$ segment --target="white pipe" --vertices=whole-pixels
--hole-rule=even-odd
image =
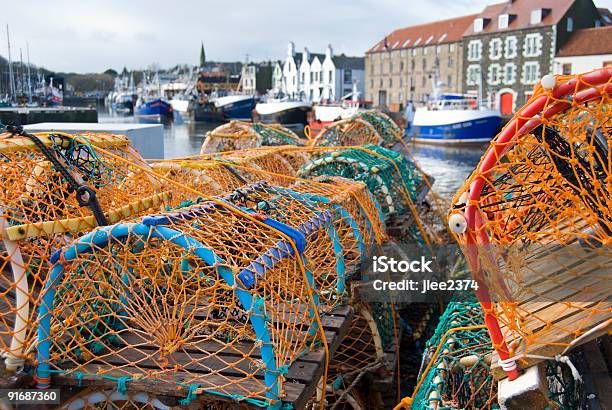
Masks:
[[[25,267],[21,253],[15,241],[11,241],[3,238],[2,240],[5,247],[11,266],[13,274],[13,283],[15,283],[15,306],[17,309],[15,319],[14,330],[10,345],[9,351],[5,353],[5,366],[7,371],[15,371],[24,365],[23,350],[29,316],[29,287],[26,274]],[[7,223],[4,217],[0,217],[0,235],[1,237]]]

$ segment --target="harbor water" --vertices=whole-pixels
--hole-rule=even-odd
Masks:
[[[486,149],[487,144],[457,147],[417,144],[410,144],[417,161],[425,172],[435,178],[434,188],[436,192],[446,198],[450,199],[475,167]],[[170,159],[199,154],[201,146],[207,132],[220,125],[179,120],[164,126],[164,159]],[[99,115],[99,122],[109,123],[118,122],[138,122],[134,117],[117,116],[107,112],[102,108]]]

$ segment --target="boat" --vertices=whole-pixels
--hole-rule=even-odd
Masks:
[[[145,119],[158,119],[161,121],[167,120],[172,118],[173,114],[173,109],[171,105],[167,102],[160,98],[159,98],[148,101],[141,101],[137,105],[135,109],[135,116]]]
[[[120,114],[129,115],[133,114],[134,110],[134,101],[135,95],[131,93],[119,93],[114,97],[114,101],[112,104],[113,109]]]
[[[336,121],[350,118],[356,115],[359,111],[368,109],[371,105],[370,101],[352,100],[346,100],[338,104],[320,104],[314,105],[313,109],[308,117],[308,124],[310,128],[311,135],[314,136],[318,135],[324,127]]]
[[[489,142],[499,131],[502,120],[501,113],[496,109],[489,108],[482,98],[482,84],[480,80],[478,95],[468,94],[442,93],[442,88],[446,85],[439,80],[439,66],[436,64],[432,78],[432,97],[424,106],[416,109],[411,127],[406,129],[406,136],[413,141],[440,144],[456,144]]]
[[[255,108],[257,119],[263,123],[272,123],[281,124],[286,127],[295,129],[302,131],[303,127],[308,124],[308,114],[312,108],[312,103],[304,101],[271,101],[263,103],[258,103]]]
[[[502,117],[498,110],[487,108],[479,105],[475,96],[464,96],[443,94],[439,99],[428,102],[427,106],[418,108],[415,113],[411,129],[407,130],[407,134],[414,142],[422,142],[448,144],[488,142],[496,135],[500,128]]]
[[[252,112],[256,105],[256,100],[254,96],[250,95],[226,95],[228,96],[215,97],[203,102],[197,104],[194,114],[195,121],[208,122],[225,122],[235,120],[251,120],[252,116]]]

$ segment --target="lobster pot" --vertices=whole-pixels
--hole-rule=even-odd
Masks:
[[[122,392],[100,388],[89,388],[80,392],[62,403],[59,409],[64,410],[84,410],[111,409],[115,408],[120,409],[143,410],[170,410],[172,407],[166,404],[155,395],[147,392]]]
[[[33,334],[32,322],[39,300],[41,288],[47,277],[49,255],[70,241],[76,233],[94,228],[102,217],[105,222],[115,222],[145,212],[156,211],[170,200],[170,189],[150,175],[149,168],[124,136],[97,134],[70,135],[68,134],[35,134],[37,145],[31,138],[4,134],[0,135],[0,223],[1,255],[0,298],[2,305],[0,312],[0,348],[5,352],[7,369],[15,370],[29,354]]]
[[[359,118],[348,119],[337,121],[325,127],[323,131],[313,140],[313,146],[351,146],[369,144],[379,145],[383,140],[376,130],[370,123]]]
[[[388,148],[392,147],[402,139],[403,133],[402,129],[385,113],[378,111],[366,111],[358,113],[355,117],[367,122],[372,125],[382,140],[380,144],[381,145]]]
[[[438,409],[444,402],[449,408],[464,409],[487,409],[497,407],[497,384],[490,371],[491,341],[485,327],[482,311],[474,295],[462,294],[450,302],[440,319],[434,334],[426,343],[422,372],[419,376],[419,385],[413,396],[412,407],[407,406],[403,408]]]
[[[237,121],[231,121],[230,123],[222,125],[207,133],[200,152],[202,155],[220,152],[239,150],[271,145],[285,145],[290,144],[303,145],[302,140],[292,131],[279,125],[266,125],[255,123],[256,124]]]
[[[321,232],[314,228],[327,223],[323,214],[312,214],[295,229],[262,214],[256,219],[242,216],[227,205],[228,197],[222,202],[209,201],[171,213],[144,217],[141,222],[120,224],[97,229],[73,242],[54,255],[52,275],[45,284],[46,292],[40,309],[37,378],[41,387],[48,383],[50,376],[116,380],[118,389],[128,387],[131,381],[159,385],[173,384],[173,389],[189,392],[187,398],[205,393],[260,405],[274,404],[285,396],[285,377],[288,367],[319,338],[313,309],[318,309],[317,298],[311,296],[314,285],[312,274],[302,267],[312,263],[304,260]]]
[[[346,263],[345,250],[354,245],[353,252],[357,252],[359,261],[365,251],[362,234],[354,219],[344,208],[321,195],[295,191],[290,187],[286,188],[272,186],[266,183],[257,183],[241,187],[223,198],[238,206],[271,218],[299,231],[309,239],[303,253],[305,268],[313,275],[315,292],[318,296],[321,310],[325,311],[342,302],[346,289],[348,276],[356,270],[356,266]],[[349,229],[353,236],[340,236],[336,226],[341,226],[344,234]]]
[[[610,273],[612,269],[612,219],[611,136],[610,131],[612,78],[612,69],[607,68],[576,76],[545,77],[535,89],[533,97],[517,113],[495,139],[466,183],[455,196],[450,217],[451,228],[467,256],[475,276],[485,285],[479,294],[484,303],[494,302],[489,325],[494,324],[494,331],[503,335],[494,341],[502,358],[519,356],[525,354],[553,356],[586,340],[583,336],[588,331],[591,338],[607,330],[612,316]]]
[[[381,206],[383,214],[386,218],[393,216],[399,216],[408,212],[416,199],[417,189],[423,180],[422,176],[414,164],[408,161],[400,154],[378,146],[368,144],[361,147],[357,147],[333,151],[307,164],[298,172],[298,176],[305,178],[324,175],[333,176],[338,176],[364,182]]]

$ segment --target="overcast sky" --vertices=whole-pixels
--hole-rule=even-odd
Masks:
[[[486,4],[496,3],[500,0],[198,0],[63,0],[56,1],[6,0],[0,33],[0,55],[7,56],[5,24],[9,22],[13,60],[18,59],[20,47],[26,59],[26,41],[29,42],[31,62],[58,71],[99,72],[109,68],[144,68],[153,63],[166,67],[187,63],[198,64],[200,42],[204,42],[208,60],[243,61],[248,53],[251,60],[275,59],[284,58],[288,41],[294,41],[298,50],[306,46],[313,52],[322,52],[327,44],[331,43],[336,54],[361,55],[387,33],[397,28],[481,11]],[[612,8],[612,0],[596,0],[597,6]]]

